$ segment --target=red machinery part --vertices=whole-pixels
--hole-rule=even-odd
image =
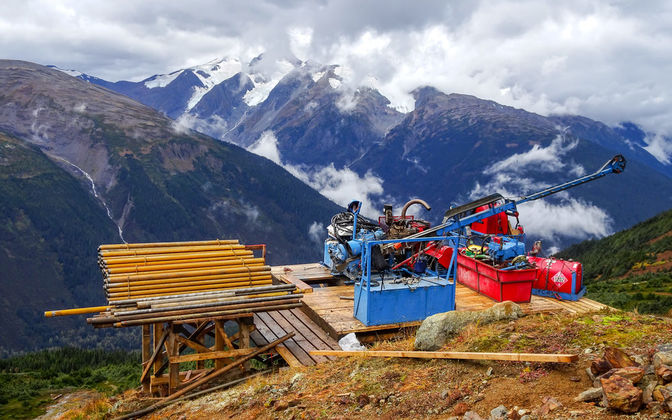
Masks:
[[[482,221],[471,223],[471,229],[482,234],[487,234],[494,235],[499,234],[508,235],[510,234],[508,217],[505,212],[503,212],[484,219]],[[477,213],[488,209],[489,205],[477,207],[475,211]]]
[[[427,248],[424,252],[425,254],[436,258],[439,264],[444,268],[449,268],[450,264],[453,253],[453,247],[449,246],[441,246],[439,249],[433,246]]]
[[[533,288],[536,289],[568,294],[577,293],[582,289],[582,264],[578,262],[561,260],[559,259],[528,256],[528,261],[537,266],[537,276]],[[574,278],[576,283],[572,291],[572,282]]]

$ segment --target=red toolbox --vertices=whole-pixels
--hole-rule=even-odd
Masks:
[[[505,301],[511,301],[519,303],[523,303],[530,302],[531,298],[532,286],[537,277],[537,270],[534,268],[529,269],[509,270],[498,269],[458,252],[457,261],[457,281],[483,295],[493,299],[498,302]]]

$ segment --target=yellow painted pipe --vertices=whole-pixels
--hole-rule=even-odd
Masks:
[[[183,287],[175,287],[157,288],[149,290],[126,291],[110,293],[107,300],[112,300],[112,298],[123,297],[130,299],[130,298],[149,297],[157,295],[164,295],[168,294],[172,295],[196,292],[205,290],[210,291],[223,290],[227,290],[244,287],[250,287],[273,284],[268,280],[255,280],[251,281],[229,284],[217,284],[199,285]]]
[[[245,245],[223,245],[219,246],[215,245],[206,245],[202,246],[170,247],[164,248],[160,247],[156,248],[141,248],[126,250],[119,250],[99,251],[99,255],[103,257],[126,256],[135,256],[149,254],[165,254],[185,252],[213,251],[217,251],[239,249],[245,249]]]
[[[272,284],[271,279],[261,278],[255,278],[253,279],[247,279],[234,282],[219,282],[216,280],[207,280],[187,285],[176,283],[166,283],[163,287],[151,286],[142,286],[134,288],[109,290],[108,292],[108,296],[115,296],[118,294],[126,294],[135,292],[146,293],[151,293],[156,290],[173,289],[191,289],[202,286],[206,287],[211,287],[216,289],[222,287],[230,288],[239,287],[249,284],[259,284],[263,283],[268,285]]]
[[[201,280],[209,278],[222,278],[247,277],[253,274],[270,274],[270,270],[256,270],[264,267],[261,265],[250,265],[241,270],[219,274],[200,274],[196,269],[192,270],[182,270],[180,276],[172,276],[173,271],[152,272],[139,274],[133,274],[129,280],[129,274],[118,274],[104,278],[104,284],[110,287],[120,284],[135,284],[140,281],[151,281],[155,283],[159,283],[169,281],[182,281]],[[149,275],[151,274],[156,274],[156,278],[138,278],[136,277]]]
[[[119,257],[104,259],[100,259],[104,265],[111,266],[136,265],[142,264],[145,265],[165,263],[167,261],[181,261],[204,260],[219,259],[242,258],[253,257],[253,251],[241,251],[235,250],[231,252],[227,251],[223,252],[213,251],[209,252],[197,253],[174,254],[140,257]]]
[[[95,307],[90,307],[67,309],[61,310],[45,311],[43,316],[48,317],[64,316],[73,315],[85,314],[89,313],[102,312],[106,311],[112,308],[111,306],[99,306]]]
[[[203,286],[185,287],[177,288],[155,289],[151,293],[141,292],[117,293],[109,295],[108,299],[111,303],[115,300],[122,300],[132,298],[156,296],[169,295],[173,295],[181,293],[187,293],[192,291],[205,290],[216,290],[233,289],[245,286],[248,287],[266,285],[272,284],[272,281],[254,281],[250,282],[244,282],[237,284],[223,286],[207,285]]]
[[[178,242],[167,242],[145,243],[119,244],[104,244],[99,246],[98,250],[125,249],[157,247],[170,247],[184,245],[208,245],[231,244],[238,244],[239,241],[235,239],[229,240],[218,240],[200,241]]]
[[[215,279],[195,281],[185,282],[166,282],[157,284],[141,285],[122,285],[108,288],[106,293],[110,293],[138,290],[149,290],[168,287],[188,287],[193,285],[214,284],[236,284],[244,282],[267,280],[272,280],[272,277],[270,275],[266,276],[244,277],[226,279]]]
[[[160,273],[140,274],[134,275],[120,274],[108,276],[108,281],[113,282],[128,280],[128,281],[160,279],[169,279],[183,277],[207,275],[229,274],[242,273],[265,271],[270,271],[270,266],[256,264],[247,266],[216,269],[200,270],[192,270],[170,271]]]
[[[265,261],[261,258],[254,259],[241,259],[221,260],[201,262],[177,263],[168,263],[164,264],[147,266],[117,267],[112,267],[105,270],[109,274],[129,273],[140,272],[161,271],[177,269],[186,269],[212,267],[229,266],[244,266],[259,263],[263,264]]]
[[[238,282],[244,279],[263,277],[271,277],[270,272],[256,272],[249,275],[234,274],[191,277],[187,278],[178,278],[167,281],[163,279],[132,282],[110,283],[105,285],[105,288],[108,292],[114,290],[122,289],[126,290],[134,287],[151,285],[158,286],[168,283],[181,283],[185,286],[193,282],[212,280],[216,280]]]

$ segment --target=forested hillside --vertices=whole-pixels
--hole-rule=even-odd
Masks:
[[[619,308],[629,310],[636,310],[642,313],[669,313],[672,309],[672,209],[626,230],[600,240],[590,240],[572,246],[556,255],[562,258],[571,258],[583,263],[584,273],[584,280],[587,286],[589,297]]]

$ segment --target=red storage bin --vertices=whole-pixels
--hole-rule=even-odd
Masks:
[[[457,261],[457,281],[462,284],[481,294],[500,302],[505,301],[512,301],[518,303],[525,303],[530,302],[531,298],[532,286],[537,276],[537,269],[507,270],[498,269],[458,252]]]

